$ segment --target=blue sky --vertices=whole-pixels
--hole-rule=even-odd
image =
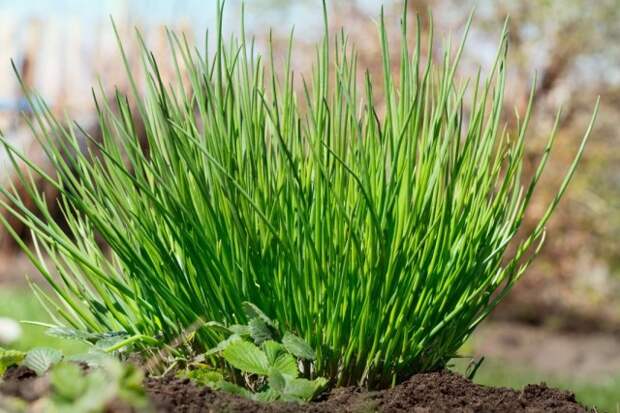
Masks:
[[[213,21],[215,8],[211,0],[100,0],[96,1],[64,0],[28,0],[24,1],[0,0],[0,12],[6,13],[19,19],[28,19],[35,18],[43,20],[52,19],[75,19],[98,22],[112,15],[116,20],[126,16],[146,24],[151,23],[166,23],[177,21],[181,18],[186,20],[194,27],[209,25]],[[230,3],[238,2],[234,0]]]
[[[200,0],[101,0],[97,1],[63,0],[30,0],[17,2],[13,0],[0,0],[0,10],[21,14],[42,17],[53,15],[60,16],[78,16],[86,18],[99,18],[103,15],[115,14],[127,7],[134,13],[141,17],[159,20],[165,20],[182,15],[206,15],[211,13],[210,1]]]
[[[73,0],[0,0],[0,12],[7,12],[11,15],[23,18],[74,18],[100,20],[110,15],[117,17],[128,12],[131,17],[147,23],[152,22],[163,23],[185,19],[195,26],[204,27],[213,23],[215,7],[215,0],[99,0],[95,1]],[[320,11],[321,0],[246,0],[248,23],[251,24],[260,15],[260,23],[281,26],[284,19],[288,22],[287,26],[294,24],[298,27],[306,25],[320,24],[322,17]],[[359,5],[373,14],[377,13],[382,3],[387,4],[393,0],[357,0]],[[227,0],[229,14],[234,14],[242,0]],[[266,4],[277,4],[273,7],[265,8]]]

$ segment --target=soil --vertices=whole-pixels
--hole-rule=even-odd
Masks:
[[[590,411],[576,402],[574,395],[567,392],[549,388],[544,384],[527,386],[521,391],[511,389],[480,386],[455,373],[445,371],[417,375],[392,389],[372,392],[353,387],[337,389],[323,396],[321,400],[303,405],[292,403],[261,403],[195,385],[188,380],[171,377],[145,379],[145,388],[150,397],[153,412],[208,412],[249,413],[253,412],[272,413],[325,413],[332,412],[365,413],[377,412],[392,413],[412,412],[416,413],[445,412],[585,412]],[[22,367],[13,367],[8,369],[0,386],[0,395],[18,397],[31,402],[44,395],[48,388],[44,378],[37,378],[32,371]],[[115,401],[105,412],[115,413],[128,410]]]

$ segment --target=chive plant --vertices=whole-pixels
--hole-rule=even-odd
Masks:
[[[30,228],[34,242],[30,246],[1,218],[52,288],[33,287],[59,325],[95,333],[123,330],[144,347],[173,343],[188,327],[199,325],[191,343],[192,352],[202,353],[224,337],[200,324],[211,320],[229,324],[246,322],[241,303],[251,301],[284,329],[303,337],[317,352],[310,375],[328,377],[334,385],[362,384],[372,388],[386,387],[414,373],[443,367],[522,275],[544,239],[544,227],[566,189],[582,155],[592,122],[554,198],[533,229],[516,238],[556,137],[554,126],[537,168],[526,182],[523,176],[523,157],[532,100],[513,132],[502,125],[502,103],[506,77],[507,31],[501,34],[496,61],[487,75],[464,81],[456,75],[466,35],[454,54],[448,41],[439,63],[433,58],[435,41],[432,34],[423,48],[419,22],[415,33],[410,32],[405,11],[401,23],[400,60],[392,61],[383,15],[379,22],[379,40],[382,46],[383,78],[359,77],[355,51],[343,33],[330,37],[324,4],[325,33],[309,78],[300,77],[291,69],[292,41],[282,64],[271,51],[263,57],[241,27],[239,39],[223,42],[222,5],[219,1],[216,42],[198,52],[182,37],[170,31],[168,38],[177,78],[166,84],[154,58],[141,40],[145,88],[140,91],[120,40],[119,44],[131,89],[127,97],[118,91],[113,102],[95,97],[101,137],[95,139],[76,126],[55,118],[40,97],[30,98],[38,113],[29,124],[54,167],[49,174],[3,140],[21,182],[36,206],[35,211],[10,187],[4,188],[2,205]],[[37,174],[58,190],[65,226],[57,224],[44,197],[34,185]],[[144,124],[145,136],[138,135],[135,119]],[[381,97],[375,91],[382,81]]]

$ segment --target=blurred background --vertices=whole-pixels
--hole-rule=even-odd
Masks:
[[[597,96],[601,96],[601,110],[584,159],[569,190],[548,227],[548,237],[540,257],[504,302],[462,350],[462,356],[485,357],[475,380],[487,384],[520,387],[528,383],[545,381],[550,385],[575,391],[579,400],[608,412],[620,410],[620,0],[477,0],[410,0],[407,7],[412,24],[416,13],[422,17],[422,35],[427,38],[429,26],[428,10],[432,10],[437,42],[451,34],[460,36],[471,9],[477,7],[459,76],[472,76],[492,63],[504,21],[510,15],[510,63],[506,102],[506,121],[509,128],[514,122],[514,110],[523,114],[535,72],[538,80],[528,143],[528,163],[533,165],[542,149],[558,109],[562,107],[557,147],[528,217],[528,225],[543,213],[573,156],[586,127]],[[186,34],[188,38],[202,46],[207,28],[215,29],[215,1],[185,0],[104,0],[97,2],[37,0],[22,1],[0,0],[0,127],[6,137],[45,167],[45,160],[29,132],[26,122],[31,115],[10,61],[27,86],[38,91],[58,115],[66,115],[96,134],[96,121],[90,89],[102,80],[101,93],[110,96],[115,88],[128,89],[110,19],[114,19],[136,74],[141,64],[136,60],[134,28],[138,27],[158,58],[165,77],[173,72],[172,61],[167,55],[165,26]],[[0,230],[0,346],[26,348],[43,344],[78,351],[78,346],[46,337],[40,327],[14,324],[15,320],[45,321],[49,318],[30,292],[25,276],[41,281],[9,236]],[[247,29],[264,48],[272,29],[276,48],[284,54],[290,29],[295,26],[294,68],[302,73],[310,70],[316,40],[320,38],[322,27],[320,0],[246,0]],[[332,31],[345,27],[360,55],[360,66],[380,77],[381,64],[375,21],[383,4],[396,58],[402,0],[330,0],[330,24]],[[229,0],[225,18],[226,31],[238,31],[241,1]],[[17,182],[4,152],[0,149],[0,185]],[[470,359],[455,359],[454,368],[464,370]],[[55,195],[53,189],[42,187],[52,202]],[[438,46],[435,58],[442,57]],[[19,232],[19,223],[11,221]]]

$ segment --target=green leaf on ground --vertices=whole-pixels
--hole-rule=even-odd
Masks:
[[[283,392],[286,385],[286,380],[282,373],[276,368],[271,368],[268,379],[269,384],[270,388],[278,392],[279,394]]]
[[[31,350],[27,353],[23,363],[24,366],[29,368],[34,371],[40,376],[44,374],[50,367],[58,363],[62,360],[63,356],[61,352],[55,349],[44,347],[39,347]]]
[[[263,342],[261,346],[267,357],[270,364],[273,365],[280,354],[286,351],[285,347],[281,344],[275,341],[271,340],[266,340],[268,341]]]
[[[303,378],[299,378],[288,381],[283,393],[283,398],[286,399],[293,400],[297,399],[305,401],[310,401],[325,387],[328,382],[326,379],[321,377],[311,381]]]
[[[245,325],[235,324],[229,327],[230,332],[231,332],[240,336],[250,336],[251,334],[251,329],[249,325]]]
[[[248,390],[240,386],[234,384],[227,381],[221,381],[219,384],[219,389],[226,392],[237,395],[245,397],[251,399],[253,398],[253,394]]]
[[[297,362],[293,356],[287,353],[281,353],[276,359],[272,365],[274,369],[278,370],[282,374],[290,378],[294,378],[298,377],[299,373]]]
[[[234,367],[246,373],[252,373],[265,376],[269,375],[269,365],[266,354],[252,343],[242,340],[238,340],[231,343],[222,351],[222,355],[226,361]]]
[[[121,373],[118,380],[118,397],[128,403],[129,405],[137,407],[142,407],[147,404],[147,400],[143,385],[144,375],[143,371],[132,364],[121,364],[117,362],[117,364],[121,369]]]
[[[252,398],[257,401],[266,402],[272,402],[276,400],[280,399],[281,395],[279,392],[273,389],[270,388],[266,390],[258,393],[255,393]]]
[[[226,349],[229,345],[237,341],[238,341],[242,340],[240,336],[236,334],[233,334],[225,340],[221,341],[217,346],[209,350],[205,353],[205,356],[210,356],[221,352]]]
[[[266,322],[259,318],[254,318],[249,321],[249,330],[252,338],[256,345],[260,345],[264,342],[268,340],[272,340],[273,338],[272,330],[271,329]]]
[[[115,334],[117,335],[112,335],[100,338],[96,342],[93,349],[96,352],[103,352],[107,349],[116,345],[122,342],[127,339],[127,335],[123,334]],[[128,348],[125,346],[117,350],[118,353]]]
[[[178,373],[177,376],[183,378],[188,378],[194,382],[199,385],[213,387],[219,387],[219,383],[224,380],[224,376],[220,372],[207,368],[197,368],[190,370],[183,370]]]
[[[57,396],[69,401],[75,400],[84,392],[87,385],[87,380],[84,379],[84,375],[82,369],[77,364],[68,362],[61,362],[53,367],[50,372],[50,381],[53,387],[53,391]]]
[[[77,354],[66,357],[66,361],[71,361],[79,363],[84,363],[91,367],[100,367],[110,360],[112,358],[109,354],[99,351],[89,351],[91,352]]]
[[[269,326],[276,330],[278,329],[277,323],[270,318],[261,310],[254,304],[246,301],[242,303],[243,310],[247,318],[251,320],[251,319],[258,318],[265,322]]]
[[[0,376],[3,375],[7,368],[13,365],[18,364],[26,357],[26,353],[19,351],[0,348]]]
[[[310,360],[314,360],[316,356],[315,352],[309,344],[301,338],[291,333],[287,332],[283,337],[282,342],[285,347],[290,353],[299,358]]]
[[[46,334],[50,336],[64,339],[80,341],[89,341],[97,339],[98,335],[66,327],[60,326],[56,326],[50,328],[46,330]]]

